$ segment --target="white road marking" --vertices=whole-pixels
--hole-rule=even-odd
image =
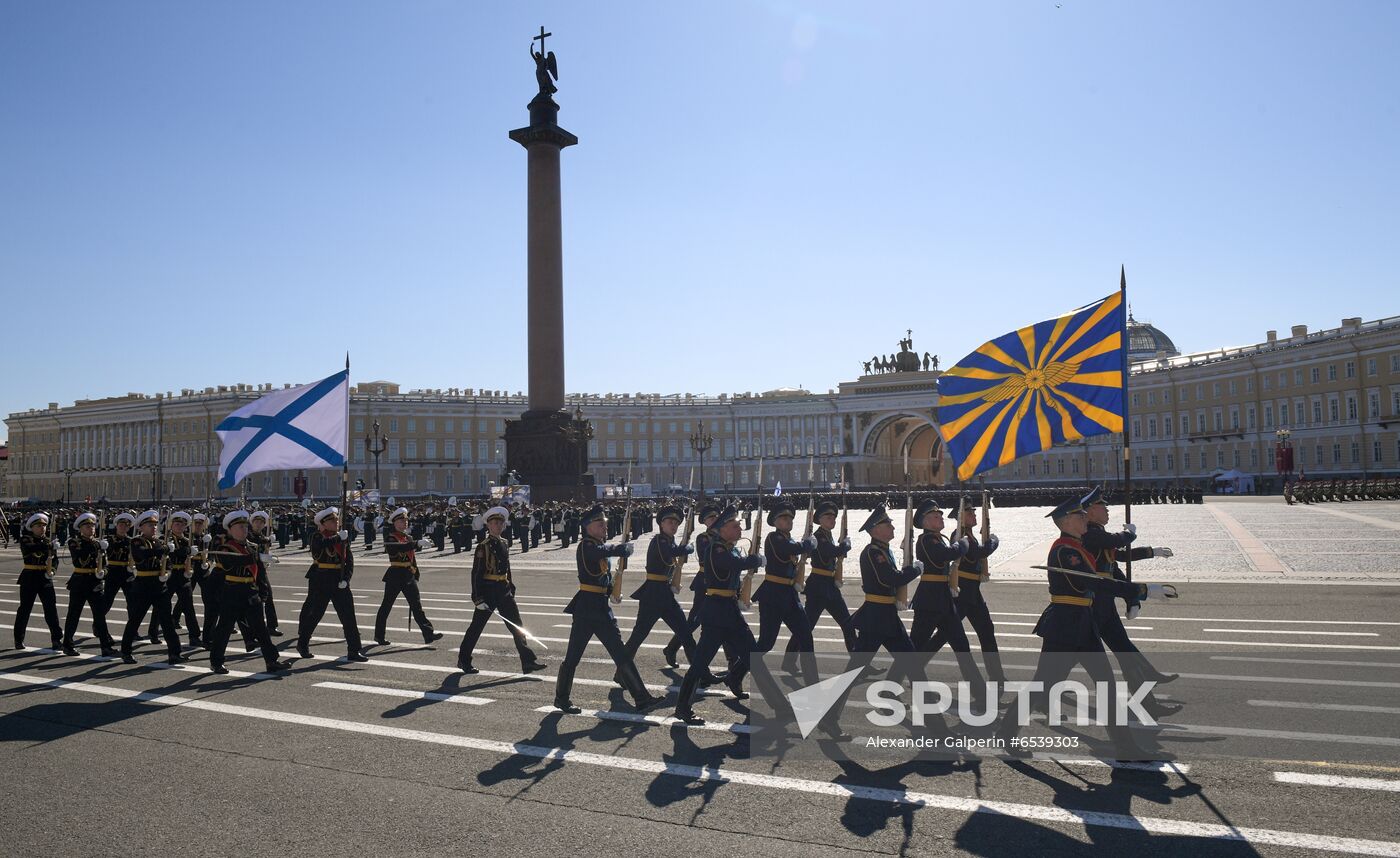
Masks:
[[[1267,700],[1247,700],[1248,705],[1257,707],[1336,711],[1379,714],[1393,714],[1400,715],[1400,707],[1336,704]]]
[[[1355,855],[1400,856],[1400,842],[1361,839],[1270,829],[1234,826],[982,799],[776,776],[730,768],[669,763],[514,742],[497,741],[229,704],[86,683],[7,672],[0,674],[0,680],[162,706],[181,707],[245,718],[472,750],[503,756],[552,760],[648,775],[662,775],[694,781],[725,783],[844,799],[857,798],[874,802],[964,813],[987,813],[1049,823],[1099,827],[1223,841],[1309,849]]]
[[[1208,735],[1236,736],[1310,742],[1317,742],[1392,747],[1400,747],[1400,738],[1387,736],[1373,736],[1319,733],[1315,732],[1271,730],[1210,725],[1172,724],[1162,723],[1158,726],[1164,731]]]
[[[1360,789],[1395,792],[1400,792],[1400,780],[1393,780],[1313,774],[1296,772],[1274,772],[1273,777],[1276,782],[1294,784],[1342,788]]]
[[[485,705],[495,702],[494,699],[461,694],[456,694],[422,691],[330,681],[312,683],[315,687],[402,698],[457,703],[471,705]]]
[[[1354,632],[1320,631],[1309,629],[1248,629],[1226,628],[1203,628],[1202,633],[1253,634],[1258,634],[1326,636],[1379,637],[1379,633],[1371,632]]]
[[[1217,655],[1209,657],[1214,661],[1236,661],[1266,663],[1278,663],[1301,666],[1335,666],[1389,668],[1400,668],[1400,663],[1310,659],[1305,660],[1249,656],[1224,656]]]
[[[1033,753],[1031,759],[1067,765],[1090,767],[1105,767],[1126,770],[1148,771],[1170,773],[1185,775],[1190,771],[1190,765],[1173,761],[1154,761],[1132,762],[1113,760],[1102,760],[1089,757],[1072,757],[1054,756],[1053,754]]]
[[[739,734],[752,733],[752,727],[742,723],[707,722],[703,724],[693,725],[673,717],[592,709],[583,709],[576,717],[591,717],[600,719],[667,727],[680,726],[689,729],[698,729]],[[559,710],[553,705],[537,707],[534,712],[559,714]]]

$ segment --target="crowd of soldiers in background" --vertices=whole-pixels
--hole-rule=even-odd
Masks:
[[[1285,485],[1285,498],[1290,505],[1297,503],[1309,504],[1313,503],[1400,499],[1400,478],[1389,477],[1385,478],[1350,479],[1301,479]]]

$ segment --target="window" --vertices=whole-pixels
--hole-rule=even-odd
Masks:
[[[1269,375],[1261,376],[1262,380],[1262,388],[1265,392],[1271,390],[1272,384],[1272,379]]]
[[[1300,386],[1303,384],[1303,370],[1299,368],[1294,370],[1294,386]],[[1313,380],[1316,381],[1316,370],[1314,367],[1313,372]]]
[[[1251,430],[1256,427],[1256,412],[1254,406],[1249,406],[1247,410],[1247,415],[1246,428]]]
[[[388,461],[393,464],[399,460],[399,443],[397,439],[390,439],[388,447]]]
[[[1079,474],[1079,459],[1076,457],[1071,460],[1071,470],[1073,474]]]
[[[357,417],[354,422],[354,430],[357,434],[365,432],[365,421],[363,417]]]
[[[1027,467],[1028,469],[1028,476],[1035,476],[1036,472],[1036,466],[1035,462],[1030,462]]]
[[[1289,405],[1286,401],[1279,404],[1279,420],[1281,426],[1288,426],[1289,422]]]
[[[456,452],[455,441],[452,439],[445,439],[443,452],[445,459],[452,460],[456,460]]]
[[[1184,403],[1190,401],[1189,390],[1187,387],[1182,387],[1179,392],[1179,401]]]
[[[443,432],[450,434],[454,432],[454,420],[450,419],[445,419],[443,422]],[[450,482],[450,473],[449,475],[449,484]]]
[[[1352,442],[1350,445],[1350,462],[1353,464],[1360,464],[1360,446],[1359,442]]]
[[[1392,390],[1392,416],[1400,416],[1400,389]]]
[[[1314,398],[1312,402],[1312,420],[1315,425],[1320,425],[1322,422],[1322,409],[1321,400]]]
[[[630,460],[633,456],[633,442],[630,440],[623,440],[623,457]]]
[[[670,421],[669,426],[669,431],[674,434],[678,431],[678,425],[676,421]]]
[[[654,460],[660,460],[663,456],[663,442],[659,440],[653,440],[651,443],[651,458]]]
[[[1357,402],[1354,396],[1347,396],[1347,420],[1357,420],[1358,414]]]
[[[1185,436],[1190,434],[1190,423],[1189,416],[1183,413],[1180,420],[1181,426],[1181,435]]]
[[[1155,453],[1150,455],[1150,466],[1152,471],[1158,471],[1159,467],[1159,456]]]
[[[1367,377],[1373,377],[1377,375],[1377,362],[1375,358],[1368,358],[1366,366],[1367,370]]]
[[[445,474],[445,489],[450,491],[454,489],[454,472],[449,470]]]
[[[1253,469],[1258,467],[1258,452],[1257,448],[1251,448],[1250,453],[1250,465]]]
[[[1382,461],[1382,444],[1378,439],[1373,442],[1373,463],[1380,464]]]
[[[488,431],[488,421],[484,419],[478,421],[478,433],[484,433]]]
[[[623,434],[631,434],[633,430],[633,425],[632,421],[624,421],[623,426]]]
[[[1141,437],[1140,424],[1140,420],[1134,419],[1132,427],[1132,438],[1135,440]]]
[[[1212,398],[1216,399],[1220,398],[1221,392],[1221,388],[1219,382],[1212,383]]]
[[[1334,443],[1332,447],[1332,460],[1333,464],[1340,464],[1342,460],[1341,457],[1341,445],[1338,443]]]
[[[617,425],[616,421],[611,421],[611,420],[607,422],[607,431],[609,435],[617,435]]]
[[[1352,379],[1356,377],[1356,364],[1354,360],[1345,361],[1344,370],[1346,379]]]
[[[1223,468],[1225,463],[1224,452],[1223,450],[1216,450],[1216,466]]]
[[[429,459],[433,459],[437,458],[436,440],[432,439],[425,440],[425,457]]]
[[[1135,407],[1140,404],[1140,398],[1138,393],[1132,393],[1132,405]]]
[[[1310,372],[1310,381],[1313,385],[1319,383],[1320,377],[1320,371],[1318,367],[1311,367]]]
[[[1328,381],[1337,381],[1337,373],[1336,364],[1328,364]]]
[[[1200,383],[1195,384],[1195,396],[1198,401],[1204,398],[1204,392],[1203,394],[1204,386]]]
[[[1316,454],[1315,464],[1320,467],[1325,463],[1325,459],[1324,446],[1320,444],[1317,445],[1315,450]]]
[[[411,417],[407,419],[406,426],[406,431],[411,433],[417,431],[416,422],[416,418]]]
[[[1216,408],[1213,413],[1213,421],[1214,429],[1218,432],[1223,430],[1223,418],[1222,409]]]
[[[1329,420],[1334,423],[1339,420],[1339,403],[1336,397],[1331,397],[1328,402],[1328,408]]]
[[[1390,371],[1393,373],[1400,373],[1400,353],[1390,355]],[[1400,440],[1396,443],[1400,444]]]
[[[397,432],[399,428],[398,423],[397,417],[391,417],[390,422],[389,428],[390,432]]]
[[[1372,419],[1376,418],[1380,416],[1380,404],[1379,393],[1375,391],[1368,392],[1368,417]]]
[[[1057,473],[1061,475],[1065,474],[1065,462],[1063,458],[1059,458],[1057,461]]]
[[[1166,467],[1168,471],[1174,471],[1174,454],[1168,453],[1166,456]]]
[[[1149,391],[1147,400],[1149,405],[1155,405],[1155,391]]]
[[[1241,460],[1240,452],[1237,448],[1232,451],[1232,467],[1237,468],[1241,466]]]
[[[1273,428],[1274,424],[1274,420],[1273,416],[1274,412],[1272,402],[1264,405],[1264,414],[1265,428]]]
[[[1148,426],[1149,438],[1157,438],[1157,421],[1156,417],[1149,417],[1148,422]]]
[[[407,459],[412,460],[417,458],[417,443],[415,439],[410,439],[406,441],[405,450]]]
[[[1235,396],[1237,393],[1237,384],[1236,380],[1232,379],[1228,383],[1228,388],[1230,396]]]
[[[1230,418],[1231,430],[1237,430],[1240,428],[1240,415],[1238,407],[1233,407],[1231,410]]]
[[[1202,449],[1199,454],[1199,469],[1204,470],[1207,466],[1207,455],[1206,450]]]
[[[484,463],[490,461],[490,449],[488,440],[479,440],[477,447],[477,461]],[[597,457],[596,442],[591,442],[589,455],[592,457]]]
[[[1277,383],[1280,389],[1286,388],[1288,383],[1287,380],[1287,371],[1279,371]]]

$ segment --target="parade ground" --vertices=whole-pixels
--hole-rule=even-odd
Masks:
[[[1163,698],[1183,704],[1167,733],[1226,727],[1263,744],[1249,760],[1177,743],[1173,762],[1122,764],[1081,757],[912,763],[884,769],[828,760],[776,761],[749,753],[745,705],[716,685],[695,705],[704,726],[670,720],[679,672],[663,665],[664,628],[647,640],[637,664],[653,692],[673,695],[670,703],[637,716],[612,680],[613,664],[595,642],[580,668],[573,695],[583,714],[563,715],[549,705],[570,619],[561,610],[575,590],[574,551],[550,542],[511,558],[524,622],[548,647],[544,672],[523,676],[506,627],[493,617],[469,677],[455,670],[456,649],[473,611],[467,598],[469,554],[426,552],[420,561],[425,610],[444,638],[429,647],[405,627],[406,607],[396,604],[387,647],[371,645],[369,663],[348,664],[333,613],[321,623],[311,659],[274,678],[233,639],[227,676],[211,675],[204,650],[171,669],[160,646],[138,646],[138,667],[100,657],[90,635],[78,660],[49,650],[41,614],[30,619],[27,650],[0,652],[0,759],[5,855],[107,854],[380,855],[497,854],[501,855],[744,854],[761,855],[966,854],[1299,855],[1400,855],[1400,767],[1368,760],[1357,744],[1397,744],[1394,708],[1373,704],[1400,683],[1400,503],[1384,501],[1288,507],[1278,498],[1207,499],[1204,504],[1135,508],[1141,545],[1172,547],[1176,556],[1134,564],[1135,579],[1178,584],[1176,602],[1149,601],[1127,629],[1147,654],[1198,653],[1217,666],[1165,688]],[[1009,675],[1027,677],[1040,647],[1031,630],[1046,601],[1042,564],[1053,531],[1040,509],[993,509],[993,529],[1002,540],[985,587]],[[308,555],[289,546],[272,569],[285,658],[291,656]],[[360,625],[368,639],[381,593],[383,554],[359,554],[353,585]],[[14,547],[0,553],[0,614],[13,624],[20,557]],[[825,617],[815,632],[819,654],[842,652],[840,631]],[[1282,679],[1277,666],[1303,657],[1322,667],[1305,678]],[[1239,705],[1210,706],[1211,689],[1250,687]],[[853,609],[860,600],[859,574],[847,574],[843,591]],[[625,636],[637,606],[628,599],[615,610]],[[58,578],[59,615],[66,610],[66,562]],[[119,598],[109,618],[119,634],[126,602]],[[891,510],[902,536],[902,509]]]

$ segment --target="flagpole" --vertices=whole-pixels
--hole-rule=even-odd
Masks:
[[[1132,522],[1132,462],[1130,452],[1131,428],[1131,402],[1128,388],[1129,376],[1129,334],[1127,326],[1128,307],[1125,265],[1120,267],[1120,301],[1124,319],[1122,353],[1123,429],[1124,516],[1125,524]],[[1126,554],[1124,573],[1127,580],[1132,581],[1132,555],[1130,547]]]
[[[348,468],[350,456],[350,382],[349,378],[350,362],[349,354],[347,350],[345,366],[346,370],[346,384],[347,388],[345,429],[346,435],[345,452],[342,469],[342,491],[340,508],[341,530],[348,530],[345,524],[348,520]]]

